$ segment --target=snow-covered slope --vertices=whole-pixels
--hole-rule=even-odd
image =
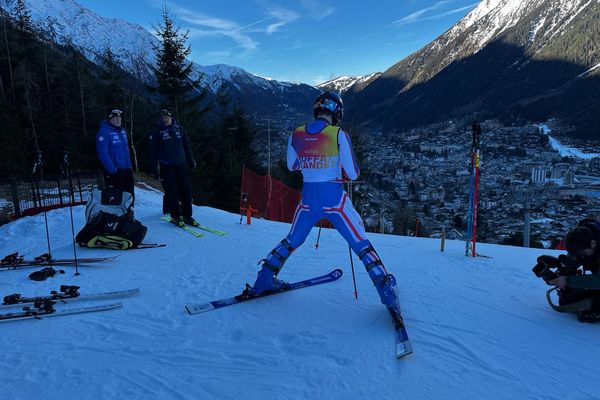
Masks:
[[[357,268],[358,300],[354,300],[347,245],[335,231],[324,228],[316,251],[317,229],[289,260],[279,277],[293,282],[341,267],[346,274],[337,282],[198,315],[187,315],[182,306],[239,293],[244,283],[254,280],[257,264],[287,232],[290,225],[254,219],[252,225],[239,225],[239,215],[203,207],[194,207],[195,216],[205,224],[228,231],[225,237],[208,234],[199,239],[160,220],[162,195],[137,188],[136,215],[149,228],[145,242],[167,243],[165,248],[119,252],[78,248],[78,256],[120,255],[110,264],[81,268],[81,275],[76,277],[72,269],[40,283],[26,279],[31,270],[0,272],[0,293],[43,294],[64,284],[79,285],[81,293],[140,286],[142,294],[122,300],[124,308],[100,313],[1,324],[0,346],[2,350],[0,384],[3,400],[136,399],[450,399],[595,399],[600,391],[597,376],[600,326],[580,324],[572,315],[553,312],[544,301],[545,284],[530,273],[540,250],[480,244],[478,250],[492,259],[464,257],[464,242],[449,241],[441,254],[438,240],[371,234],[369,238],[397,279],[405,318],[415,353],[406,359],[396,360],[390,319],[362,267]],[[19,251],[30,257],[46,251],[43,215],[24,218],[0,227],[0,255]],[[69,209],[48,212],[54,257],[70,257],[71,253]],[[84,206],[73,208],[77,231],[84,223]]]
[[[351,87],[356,84],[362,84],[381,75],[381,73],[377,72],[371,74],[359,76],[341,76],[327,81],[317,85],[316,87],[323,90],[329,90],[334,91],[340,94],[344,93]]]

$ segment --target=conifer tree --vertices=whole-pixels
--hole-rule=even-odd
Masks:
[[[17,28],[24,32],[31,33],[33,32],[33,26],[30,12],[26,6],[24,0],[17,0],[15,5],[16,23]]]
[[[107,47],[99,58],[99,64],[101,69],[100,78],[105,86],[102,95],[102,100],[105,107],[112,105],[120,105],[123,101],[124,94],[122,82],[124,75],[120,62],[110,47]]]
[[[180,28],[176,27],[172,17],[166,8],[163,10],[161,23],[153,28],[160,39],[160,43],[154,47],[157,57],[157,65],[153,67],[158,85],[156,91],[165,97],[167,103],[171,106],[178,117],[184,106],[188,109],[196,105],[205,93],[195,94],[193,93],[200,90],[200,81],[192,79],[193,64],[185,58],[191,53],[191,46],[187,44],[189,31],[181,33]]]

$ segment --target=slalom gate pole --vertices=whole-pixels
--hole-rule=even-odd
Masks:
[[[73,250],[75,265],[75,276],[81,275],[78,269],[78,261],[76,247],[76,242],[75,238],[74,229],[73,213],[72,209],[75,199],[72,182],[70,171],[69,153],[66,151],[64,151],[61,166],[62,171],[66,174],[69,184],[69,190],[70,200],[69,204],[70,216],[71,228],[72,234]]]
[[[441,240],[440,251],[443,252],[444,252],[445,246],[445,242],[446,230],[445,225],[442,230],[441,236]]]
[[[43,186],[43,156],[42,152],[38,148],[37,153],[36,160],[34,165],[32,174],[35,175],[39,172],[39,178],[38,193],[40,200],[40,206],[44,209],[44,213],[46,236],[47,240],[48,252],[51,260],[52,258],[51,247],[50,243],[48,221],[47,216],[47,212],[45,202],[42,205],[42,195],[39,188]]]
[[[476,240],[477,222],[478,200],[478,194],[479,172],[479,164],[480,156],[478,148],[476,158],[475,181],[473,203],[473,217],[472,240],[472,256],[476,257],[477,253],[476,252]]]
[[[479,197],[478,194],[480,159],[481,156],[480,151],[480,146],[481,126],[475,121],[472,126],[473,141],[472,145],[473,151],[473,165],[474,173],[472,187],[473,192],[472,195],[472,200],[471,231],[472,257],[477,257],[476,248],[477,215],[478,209],[478,201]]]
[[[467,221],[466,223],[467,227],[467,231],[465,237],[465,256],[469,256],[470,246],[472,227],[473,198],[474,176],[474,154],[472,149],[471,156],[470,172],[469,185],[469,201],[467,215]]]

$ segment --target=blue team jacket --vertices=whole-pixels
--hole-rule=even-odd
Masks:
[[[114,126],[105,120],[101,124],[96,136],[97,154],[105,170],[110,174],[116,173],[118,169],[131,169],[131,162],[126,132],[124,128]]]

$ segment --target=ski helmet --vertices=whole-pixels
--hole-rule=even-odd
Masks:
[[[324,91],[315,99],[314,106],[314,117],[316,118],[319,114],[319,113],[324,111],[329,112],[332,116],[332,121],[333,125],[338,125],[343,117],[343,103],[341,97],[337,93],[330,91]]]

